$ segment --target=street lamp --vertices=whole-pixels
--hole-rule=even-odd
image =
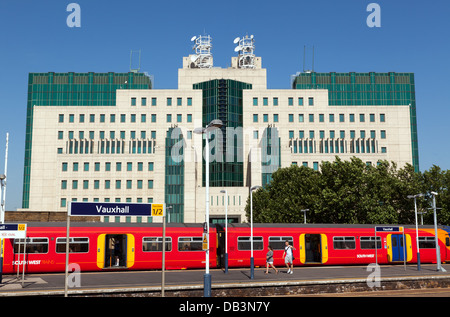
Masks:
[[[420,256],[419,243],[418,226],[417,209],[416,198],[424,196],[425,195],[421,193],[419,194],[413,195],[409,195],[406,197],[410,199],[413,198],[414,200],[415,212],[416,230],[416,237],[417,255],[417,262],[419,272],[420,270]]]
[[[206,259],[205,263],[204,288],[204,297],[211,297],[211,276],[209,272],[209,153],[209,133],[212,129],[219,128],[223,125],[221,120],[215,119],[210,122],[206,127],[195,128],[193,132],[197,134],[205,135],[206,142],[205,143],[205,169],[206,187],[205,185],[206,193],[205,195],[206,205],[205,221],[206,223],[207,249],[205,253]]]
[[[252,200],[253,202],[252,195],[253,190],[256,190],[262,187],[258,185],[256,185],[250,188],[250,202],[251,228],[251,260],[250,258],[251,266],[251,279],[254,279],[254,266],[253,247],[253,205]]]
[[[446,272],[446,270],[441,266],[440,251],[439,245],[438,242],[437,223],[436,206],[435,196],[439,194],[437,193],[432,191],[431,194],[432,196],[433,194],[433,201],[434,219],[435,239],[436,249],[437,269],[437,271]]]
[[[303,209],[301,210],[304,214],[304,224],[306,224],[306,212],[310,210],[308,209]]]
[[[228,250],[227,243],[228,237],[227,239],[228,233],[227,227],[228,219],[227,221],[228,205],[228,197],[227,190],[225,189],[223,190],[221,190],[220,193],[225,193],[225,273],[228,273]]]

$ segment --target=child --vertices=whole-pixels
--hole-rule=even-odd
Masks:
[[[276,268],[273,264],[273,250],[271,246],[268,246],[268,250],[269,250],[266,255],[266,270],[265,274],[268,274],[269,266],[270,265],[276,272],[278,275],[278,270]]]

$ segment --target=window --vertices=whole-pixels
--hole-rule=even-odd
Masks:
[[[167,106],[172,106],[172,99],[173,98],[169,97],[167,99]]]
[[[78,171],[78,162],[74,162],[73,165],[73,171]]]
[[[134,97],[132,98],[131,99],[131,106],[136,106],[136,98]]]
[[[355,237],[333,237],[333,248],[336,249],[355,249]]]
[[[95,121],[95,114],[90,114],[90,117],[89,122],[94,123]]]
[[[381,137],[381,139],[385,139],[386,137],[386,130],[382,130],[380,131]]]
[[[78,187],[78,180],[73,180],[72,183],[72,189],[77,189]]]
[[[269,98],[265,97],[263,99],[263,106],[268,106],[268,99]]]
[[[435,249],[435,237],[419,237],[419,249]]]
[[[308,100],[308,102],[309,106],[313,106],[314,104],[314,98],[313,97],[309,97]]]
[[[141,114],[141,122],[144,123],[146,122],[146,114]]]
[[[151,114],[151,122],[154,123],[155,123],[157,119],[157,115],[155,114]]]
[[[177,114],[177,121],[178,123],[182,122],[182,114]]]
[[[273,114],[273,122],[278,122],[279,121],[278,118],[278,114]]]
[[[147,98],[146,97],[142,97],[141,100],[141,106],[146,106],[147,104]]]
[[[48,238],[38,237],[32,237],[34,238],[19,239],[15,239],[13,240],[14,246],[13,245],[14,250],[14,254],[22,253],[23,255],[24,251],[24,245],[26,242],[26,252],[27,254],[31,253],[36,254],[41,253],[48,253],[48,247],[49,245]]]
[[[202,237],[179,237],[178,240],[178,251],[203,251],[202,248]]]
[[[132,171],[132,162],[127,162],[127,171]]]
[[[375,237],[360,237],[360,248],[363,249],[375,249]],[[381,237],[376,237],[377,239],[377,244],[376,248],[379,249],[381,249]]]
[[[304,114],[299,114],[298,116],[299,122],[304,122]]]
[[[58,122],[63,123],[64,121],[64,114],[59,114],[58,121]]]
[[[121,114],[120,117],[120,121],[121,123],[125,123],[126,121],[126,114]]]
[[[166,118],[166,122],[168,123],[172,122],[172,115],[171,114],[167,114]]]
[[[192,114],[187,114],[187,122],[192,122]]]
[[[89,250],[89,238],[85,237],[69,237],[69,253],[87,253]],[[66,241],[67,241],[65,237],[60,237],[62,238],[56,238],[56,253],[65,253],[66,251]]]
[[[255,97],[253,99],[253,106],[257,106],[258,104],[258,99],[259,98]]]
[[[178,97],[177,100],[177,106],[182,106],[182,98]]]
[[[162,252],[162,248],[163,238],[161,237],[143,237],[142,244],[142,251],[145,252]],[[165,237],[165,251],[169,253],[172,249],[172,238],[170,237]]]
[[[120,162],[116,162],[116,171],[121,171],[121,169],[122,163]]]
[[[84,171],[89,171],[89,162],[85,162],[84,165]]]
[[[253,114],[253,122],[258,122],[258,114]]]
[[[375,122],[375,114],[371,114],[369,115],[370,121],[371,122]]]
[[[58,139],[63,139],[63,131],[58,131]]]
[[[380,114],[380,122],[385,122],[385,114]]]
[[[153,189],[153,180],[148,180],[148,189]]]
[[[303,102],[303,97],[299,97],[298,100],[298,104],[299,106],[303,106],[304,105]]]
[[[329,122],[334,122],[334,114],[329,114]]]
[[[253,133],[253,139],[258,139],[259,138],[259,134],[258,130],[254,130]]]
[[[128,189],[132,189],[132,180],[127,180],[126,183],[126,188]]]
[[[63,162],[62,165],[62,171],[67,171],[68,169],[68,163],[67,162]]]
[[[360,116],[360,122],[365,122],[365,115],[364,114],[360,114],[359,118]]]
[[[61,183],[61,189],[67,189],[67,180],[62,180]]]
[[[319,122],[324,122],[324,114],[319,114]],[[312,121],[310,120],[310,122],[314,122]]]
[[[289,130],[289,139],[293,139],[294,137],[294,131],[293,130]]]
[[[263,122],[268,122],[268,114],[263,114]]]
[[[309,114],[309,122],[314,122],[314,114]]]
[[[131,120],[129,120],[133,123],[137,122],[136,121],[136,114],[131,114]]]
[[[105,122],[105,114],[100,114],[100,122],[103,123]]]
[[[288,99],[288,104],[289,106],[293,106],[293,99],[294,98],[290,97]]]
[[[193,98],[189,97],[187,99],[187,106],[192,106],[192,99]]]
[[[294,121],[293,117],[294,119],[293,114],[288,114],[288,118],[289,122],[293,122]]]
[[[345,122],[345,118],[344,114],[339,114],[339,122]]]
[[[278,106],[278,98],[277,97],[273,97],[273,106]]]
[[[343,139],[345,138],[345,130],[340,130],[340,138]]]
[[[111,162],[105,162],[105,171],[111,171]]]
[[[148,162],[148,171],[153,171],[154,169],[154,163],[152,162]]]
[[[85,119],[85,115],[84,114],[80,114],[79,117],[79,121],[80,123],[84,123]]]
[[[74,114],[69,114],[69,122],[72,123],[74,122]]]
[[[117,189],[121,189],[121,180],[116,180],[116,184],[115,188]]]
[[[284,250],[285,246],[285,242],[288,241],[291,246],[293,246],[293,237],[291,236],[276,236],[274,237],[269,237],[269,244],[273,249],[274,250]]]
[[[383,153],[387,153],[387,148],[385,147],[381,147],[381,152]]]
[[[157,98],[153,97],[152,98],[151,100],[152,104],[150,105],[155,106],[157,105]]]
[[[249,236],[242,236],[238,237],[238,250],[251,250],[251,237]],[[253,236],[253,249],[256,250],[263,250],[263,237],[259,236],[257,237]]]
[[[351,122],[355,122],[355,119],[354,114],[349,114],[349,121]]]

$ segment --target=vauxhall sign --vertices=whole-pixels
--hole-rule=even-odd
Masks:
[[[68,215],[71,216],[152,216],[152,204],[148,203],[109,203],[77,202],[70,202],[68,210]],[[160,204],[154,204],[157,205],[162,205]]]

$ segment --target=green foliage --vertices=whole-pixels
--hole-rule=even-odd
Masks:
[[[387,224],[415,224],[414,200],[406,196],[424,193],[425,197],[417,197],[417,203],[418,211],[427,211],[423,218],[425,224],[433,224],[432,198],[431,191],[437,192],[436,201],[438,222],[446,225],[450,224],[450,194],[449,190],[450,180],[450,171],[444,171],[435,165],[427,171],[416,173],[410,163],[399,170],[395,163],[390,163],[386,161],[379,162],[376,166],[368,165],[358,158],[354,157],[349,161],[345,161],[336,156],[335,162],[322,162],[319,172],[307,167],[293,165],[286,168],[280,168],[273,174],[271,183],[253,193],[253,221],[265,223],[300,223],[304,221],[302,209],[307,209],[307,223]],[[250,217],[250,204],[248,199],[246,209],[248,220]]]

